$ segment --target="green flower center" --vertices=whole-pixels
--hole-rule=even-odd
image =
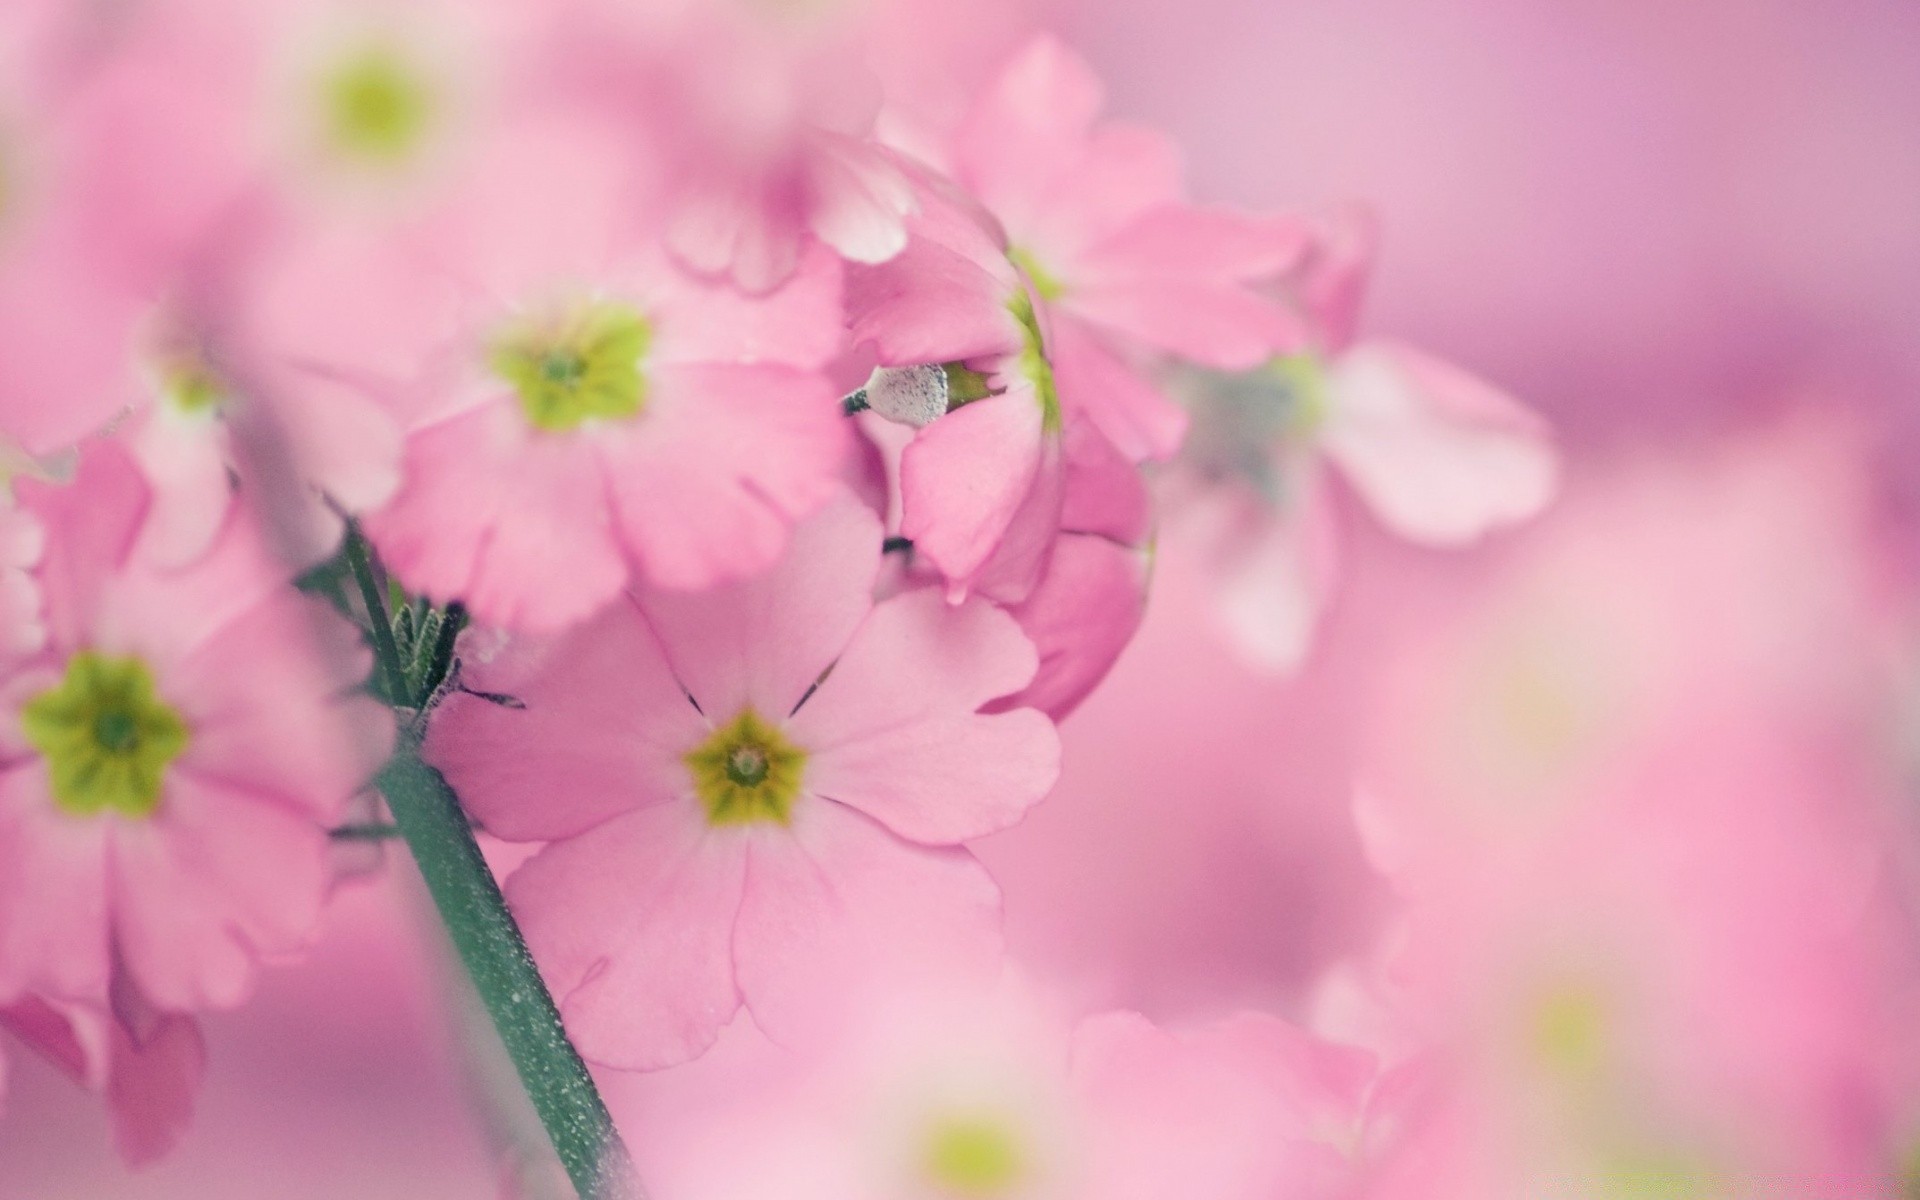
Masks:
[[[1050,433],[1059,432],[1062,422],[1058,391],[1036,312],[1031,299],[1022,289],[1016,293],[1008,306],[1023,329],[1024,339],[1018,362],[1018,370],[1032,385],[1042,408],[1044,430]]]
[[[198,354],[182,353],[171,357],[161,363],[159,370],[159,388],[162,398],[181,414],[194,415],[209,413],[222,407],[229,397],[227,387],[219,375]]]
[[[321,80],[321,116],[323,136],[333,148],[348,157],[374,163],[393,163],[411,156],[425,140],[434,119],[433,90],[421,71],[393,47],[377,44],[363,48],[336,63]]]
[[[752,824],[758,822],[787,823],[801,784],[807,754],[787,740],[778,728],[768,723],[749,707],[686,755],[685,760],[693,776],[697,793],[713,826]]]
[[[1015,247],[1008,251],[1008,258],[1024,272],[1036,293],[1045,301],[1052,302],[1059,300],[1066,294],[1067,287],[1056,275],[1046,269],[1031,252],[1019,247]]]
[[[610,421],[632,418],[641,412],[645,397],[645,380],[641,364],[650,344],[651,331],[645,320],[630,308],[612,303],[588,303],[570,308],[556,318],[524,324],[507,332],[494,346],[489,361],[494,372],[513,386],[529,423],[546,432],[567,432],[593,420]]]
[[[178,714],[156,694],[150,670],[138,659],[83,651],[72,656],[60,684],[29,699],[20,717],[25,736],[47,761],[54,801],[65,813],[92,817],[109,811],[130,817],[149,817],[159,805],[166,770],[188,745],[188,729]]]
[[[943,1192],[955,1196],[980,1198],[1006,1195],[1027,1173],[1027,1156],[1021,1142],[1002,1120],[970,1115],[944,1120],[932,1130],[924,1148],[923,1168],[927,1179]]]

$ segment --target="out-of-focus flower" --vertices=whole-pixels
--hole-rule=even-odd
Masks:
[[[1543,422],[1505,393],[1442,361],[1394,341],[1353,339],[1358,307],[1376,241],[1372,219],[1354,210],[1327,222],[1307,255],[1286,282],[1310,324],[1311,336],[1298,351],[1240,376],[1189,375],[1183,383],[1195,420],[1179,501],[1194,537],[1210,545],[1221,576],[1221,615],[1226,629],[1251,660],[1274,669],[1292,668],[1304,656],[1337,578],[1334,517],[1326,470],[1335,468],[1390,531],[1421,544],[1454,547],[1536,515],[1554,495],[1558,458]]]
[[[895,156],[870,137],[880,92],[860,53],[864,3],[785,6],[729,1],[691,3],[681,0],[583,0],[574,4],[560,44],[568,73],[591,107],[610,112],[656,162],[666,242],[687,267],[702,274],[724,276],[752,293],[776,288],[820,246],[854,262],[883,262],[905,246],[904,218],[913,208],[913,189]]]
[[[851,270],[848,285],[849,334],[856,347],[870,348],[880,363],[864,390],[870,407],[886,419],[918,430],[904,445],[881,429],[869,430],[897,462],[900,534],[946,578],[955,600],[974,590],[1017,604],[1036,586],[1059,526],[1064,484],[1061,450],[1062,412],[1039,313],[1017,270],[972,202],[929,179],[905,251],[881,266]]]
[[[35,573],[44,595],[46,640],[40,652],[4,667],[5,724],[0,803],[0,998],[35,991],[53,997],[104,1003],[115,970],[161,1011],[180,1012],[237,1004],[247,993],[258,956],[296,949],[312,934],[328,884],[328,827],[371,775],[384,745],[384,724],[371,700],[349,696],[367,662],[349,627],[287,587],[286,573],[267,556],[250,522],[235,514],[213,549],[190,570],[160,569],[138,553],[139,527],[150,502],[149,490],[121,448],[102,442],[90,448],[70,486],[21,481],[20,503],[47,528],[47,547]]]
[[[1304,246],[1302,226],[1290,219],[1249,217],[1191,206],[1184,199],[1177,154],[1170,140],[1148,129],[1097,119],[1105,101],[1101,85],[1085,62],[1053,37],[1039,36],[1018,52],[980,96],[954,138],[951,164],[955,178],[985,205],[1003,229],[1008,252],[1045,310],[1046,351],[1059,376],[1062,401],[1083,413],[1131,460],[1165,459],[1178,448],[1187,423],[1183,411],[1134,368],[1135,346],[1220,369],[1247,369],[1300,343],[1303,331],[1285,306],[1259,293],[1255,284],[1292,264]]]
[[[35,455],[62,450],[105,425],[126,400],[122,379],[143,314],[185,267],[221,204],[233,176],[202,160],[204,140],[195,107],[180,103],[143,63],[89,51],[90,19],[75,6],[28,2],[0,12],[0,355],[9,365],[0,386],[0,436]]]
[[[579,128],[541,126],[522,137],[505,137],[450,210],[439,215],[424,247],[431,279],[446,286],[435,312],[448,336],[428,353],[399,493],[366,526],[395,574],[412,589],[436,598],[462,598],[480,622],[547,632],[585,617],[614,597],[632,568],[652,584],[694,589],[765,567],[782,551],[789,525],[831,494],[846,435],[831,387],[818,371],[841,346],[839,263],[816,246],[779,290],[757,298],[692,278],[664,258],[627,207],[620,163],[603,139]],[[570,198],[564,219],[545,203],[557,190]]]
[[[846,1019],[844,995],[875,973],[955,970],[972,977],[998,963],[997,890],[960,842],[1010,825],[1053,784],[1059,748],[1050,721],[1030,709],[985,716],[976,710],[1032,679],[1035,653],[1012,620],[982,599],[953,607],[926,589],[872,603],[882,541],[880,522],[848,497],[798,527],[786,557],[768,574],[694,595],[645,589],[555,642],[520,642],[487,659],[471,643],[463,679],[473,691],[450,697],[433,720],[426,749],[493,834],[552,843],[511,878],[508,891],[584,1054],[607,1065],[653,1069],[700,1055],[743,1002],[760,1026],[780,1038],[805,1037]]]
[[[1912,1105],[1899,1091],[1913,1070],[1902,1003],[1920,967],[1889,892],[1874,884],[1879,865],[1851,778],[1823,755],[1781,750],[1778,731],[1761,726],[1722,740],[1697,738],[1672,746],[1624,790],[1538,834],[1524,858],[1460,852],[1444,877],[1422,864],[1395,876],[1408,890],[1408,915],[1389,963],[1391,1008],[1424,1061],[1380,1143],[1379,1197],[1588,1194],[1747,1195],[1773,1188],[1819,1195],[1891,1195],[1908,1147]]]
[[[615,1094],[616,1109],[634,1126],[651,1177],[670,1200],[710,1200],[750,1194],[793,1200],[921,1200],[973,1196],[1028,1200],[1143,1200],[1179,1191],[1232,1200],[1309,1200],[1348,1195],[1362,1113],[1373,1078],[1372,1055],[1320,1041],[1274,1017],[1243,1012],[1202,1027],[1165,1031],[1132,1012],[1107,1012],[1073,1022],[1017,986],[990,993],[898,993],[848,998],[865,1007],[855,1035],[826,1056],[778,1057],[748,1030],[732,1029],[712,1061],[646,1078]],[[755,1154],[738,1152],[741,1129],[755,1129]]]
[[[1397,661],[1378,704],[1359,816],[1373,857],[1407,903],[1376,983],[1396,1055],[1412,1055],[1401,1100],[1380,1137],[1379,1197],[1625,1193],[1890,1195],[1911,1124],[1909,1009],[1920,970],[1893,877],[1866,712],[1881,682],[1879,598],[1866,561],[1859,466],[1834,430],[1795,428],[1762,437],[1711,462],[1635,470],[1577,497],[1543,540],[1499,575],[1494,600],[1436,625]]]

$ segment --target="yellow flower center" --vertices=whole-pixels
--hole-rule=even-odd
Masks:
[[[930,1132],[924,1148],[923,1167],[927,1179],[943,1193],[959,1197],[982,1198],[1005,1196],[1027,1176],[1027,1153],[1017,1135],[1005,1122],[989,1116],[963,1115],[939,1122]]]
[[[393,46],[376,43],[364,46],[334,63],[320,80],[320,128],[328,145],[346,158],[377,164],[390,164],[407,159],[419,149],[431,131],[435,116],[433,89],[424,72]]]
[[[645,379],[641,365],[650,344],[651,330],[641,315],[624,305],[596,302],[573,306],[553,318],[525,323],[507,332],[494,346],[489,363],[496,374],[514,386],[528,422],[547,432],[567,432],[593,420],[608,421],[637,417],[645,401]]]
[[[807,754],[787,740],[780,730],[747,708],[684,757],[693,776],[696,790],[712,826],[753,824],[759,822],[787,823],[802,781]]]
[[[54,801],[66,813],[82,817],[111,812],[130,817],[148,817],[159,807],[166,769],[187,748],[188,730],[180,716],[157,695],[150,671],[139,659],[83,651],[70,658],[62,682],[27,701],[20,719],[25,736],[47,761]]]

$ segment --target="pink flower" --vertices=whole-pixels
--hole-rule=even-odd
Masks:
[[[591,106],[609,111],[623,128],[644,139],[657,162],[667,243],[683,264],[702,275],[721,276],[755,294],[779,287],[821,245],[852,262],[877,263],[897,254],[907,241],[902,222],[913,206],[913,192],[895,156],[870,137],[881,96],[858,51],[859,9],[777,10],[734,0],[694,3],[677,0],[583,0],[562,36],[557,62]]]
[[[880,364],[864,389],[873,412],[918,430],[908,442],[869,421],[868,430],[895,460],[900,532],[942,574],[956,600],[974,589],[1009,603],[1023,600],[1038,582],[1060,522],[1064,493],[1060,402],[1039,312],[1020,276],[980,214],[936,180],[927,179],[907,249],[886,264],[849,272],[848,313],[853,344],[871,349]]]
[[[1538,515],[1557,487],[1558,457],[1544,423],[1511,397],[1459,369],[1396,341],[1353,341],[1353,327],[1376,236],[1371,220],[1353,211],[1329,222],[1288,285],[1313,320],[1312,346],[1236,378],[1191,376],[1186,389],[1197,424],[1186,455],[1193,491],[1184,504],[1195,537],[1208,545],[1221,577],[1221,618],[1236,643],[1255,664],[1285,670],[1298,664],[1336,584],[1336,531],[1328,475],[1336,471],[1389,530],[1420,545],[1457,546]]]
[[[1183,413],[1135,368],[1135,346],[1220,369],[1246,369],[1301,343],[1301,329],[1287,310],[1252,286],[1292,263],[1302,250],[1301,229],[1291,220],[1253,218],[1195,207],[1185,202],[1176,151],[1156,132],[1115,122],[1096,123],[1105,97],[1089,66],[1052,36],[1030,41],[981,94],[955,137],[952,154],[955,178],[997,217],[1013,258],[1049,314],[1047,351],[1059,375],[1063,403],[1085,414],[1131,460],[1167,458],[1178,448],[1187,423]]]
[[[169,1013],[237,1004],[247,993],[258,956],[295,950],[312,934],[329,881],[329,827],[378,764],[387,725],[373,701],[348,695],[368,665],[350,626],[291,590],[243,515],[235,512],[214,547],[189,570],[163,570],[136,553],[150,492],[120,446],[100,442],[89,449],[71,486],[22,481],[21,502],[47,529],[47,549],[35,573],[44,595],[46,638],[43,650],[0,670],[0,999],[31,990],[52,997],[102,1002],[116,962],[139,993]]]
[[[926,969],[976,974],[998,961],[997,890],[961,842],[1010,825],[1051,787],[1058,766],[1052,723],[1029,710],[982,716],[980,706],[1025,686],[1035,671],[1034,651],[1010,618],[980,599],[952,607],[927,590],[872,602],[882,539],[879,521],[845,497],[797,528],[786,556],[767,574],[693,595],[645,588],[557,641],[514,643],[496,657],[477,658],[470,638],[462,679],[473,691],[450,696],[431,724],[426,751],[493,834],[553,843],[510,878],[508,891],[583,1054],[606,1065],[651,1069],[699,1056],[743,1003],[767,1032],[788,1039],[845,1019],[843,995],[866,977]]]
[[[386,562],[409,588],[439,599],[462,598],[481,622],[548,632],[585,617],[614,597],[633,569],[653,585],[692,589],[762,569],[780,555],[790,525],[829,497],[846,437],[833,389],[819,371],[841,348],[838,261],[816,246],[779,290],[758,298],[691,278],[664,259],[630,211],[622,164],[603,137],[577,126],[545,124],[502,137],[488,160],[416,245],[431,293],[426,314],[446,332],[422,351],[416,418],[406,444],[401,490],[366,523]]]
[[[0,19],[0,240],[0,355],[9,365],[0,384],[0,437],[35,455],[61,450],[102,427],[125,401],[122,375],[143,312],[186,267],[232,179],[202,161],[203,128],[198,107],[177,102],[164,81],[139,61],[83,52],[93,31],[73,7],[31,2],[9,6]]]
[[[1013,986],[991,992],[903,993],[863,998],[855,1035],[829,1056],[776,1056],[748,1030],[733,1029],[713,1055],[692,1067],[616,1083],[611,1103],[635,1132],[643,1168],[664,1194],[687,1200],[766,1194],[797,1200],[930,1200],[958,1196],[1032,1197],[1050,1200],[1130,1200],[1188,1194],[1230,1200],[1327,1200],[1348,1195],[1357,1175],[1352,1155],[1374,1069],[1371,1055],[1318,1040],[1276,1018],[1247,1011],[1192,1029],[1164,1030],[1131,1012],[1108,1012],[1073,1021]],[[754,1130],[754,1153],[739,1152],[741,1129]]]

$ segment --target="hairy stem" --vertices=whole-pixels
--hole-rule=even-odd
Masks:
[[[441,775],[417,756],[417,733],[409,730],[377,781],[401,835],[406,840],[456,952],[505,1047],[522,1084],[581,1200],[643,1200],[628,1152],[585,1065],[564,1031],[558,1008],[543,981],[488,864],[484,859],[456,794]],[[387,619],[363,541],[349,532],[349,557],[375,632],[375,649],[389,678],[403,681],[394,692],[396,703],[406,703],[404,675],[391,635],[381,638]]]

